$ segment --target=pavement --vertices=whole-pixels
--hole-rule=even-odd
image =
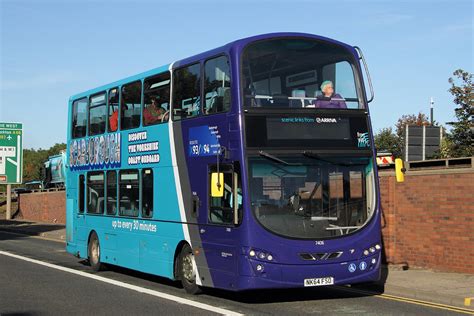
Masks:
[[[437,272],[433,271],[413,269],[403,270],[396,266],[385,266],[383,270],[383,283],[376,285],[355,285],[349,288],[343,287],[345,291],[352,292],[356,295],[374,295],[395,301],[404,300],[411,300],[416,304],[422,305],[425,303],[442,306],[445,305],[455,307],[463,308],[469,311],[474,315],[474,275],[454,273]],[[3,231],[15,234],[26,235],[41,239],[64,242],[65,240],[65,226],[58,224],[42,223],[23,221],[12,221],[0,220],[0,231]],[[464,304],[469,303],[469,298],[473,298],[469,306]],[[57,244],[61,249],[62,247],[58,242]],[[407,311],[407,315],[412,313]]]

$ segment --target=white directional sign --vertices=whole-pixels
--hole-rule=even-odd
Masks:
[[[0,184],[18,184],[22,182],[23,159],[22,148],[22,123],[14,123],[0,122]]]

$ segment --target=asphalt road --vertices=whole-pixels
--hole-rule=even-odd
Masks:
[[[336,287],[283,290],[271,290],[237,293],[208,289],[202,295],[194,296],[185,294],[178,283],[154,276],[112,266],[106,271],[95,273],[83,262],[65,252],[63,243],[18,235],[0,231],[0,315],[92,314],[135,315],[157,314],[162,315],[208,315],[224,313],[238,313],[252,315],[296,315],[313,314],[338,315],[460,315],[454,311],[349,291]]]

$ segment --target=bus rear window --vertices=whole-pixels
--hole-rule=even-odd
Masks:
[[[73,102],[72,127],[72,138],[80,138],[86,136],[87,126],[87,98],[82,98],[84,99],[77,100]]]

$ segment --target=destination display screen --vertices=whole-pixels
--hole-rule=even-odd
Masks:
[[[311,113],[302,114],[298,113],[294,114],[280,114],[268,113],[246,114],[245,119],[246,143],[248,147],[257,148],[295,148],[340,149],[344,150],[349,149],[356,149],[367,150],[371,148],[370,140],[368,131],[367,116],[365,112],[359,111],[348,112],[343,115],[339,111],[333,115],[330,113],[319,114]]]
[[[337,117],[337,118],[305,117],[271,117],[266,119],[266,126],[267,138],[270,140],[283,140],[302,139],[309,140],[316,139],[349,140],[351,136],[349,119]]]

